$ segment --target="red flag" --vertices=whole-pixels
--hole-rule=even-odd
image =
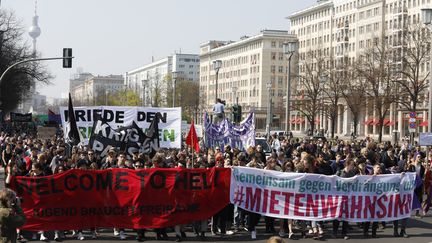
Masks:
[[[186,144],[190,146],[197,152],[201,151],[200,150],[198,139],[194,125],[193,119],[190,128],[190,130],[186,139]]]

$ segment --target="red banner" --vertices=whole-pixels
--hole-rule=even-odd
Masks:
[[[158,228],[171,226],[209,218],[225,207],[229,202],[230,169],[152,169],[142,170],[114,169],[97,171],[91,170],[71,170],[64,173],[45,177],[16,177],[11,186],[22,199],[22,206],[28,221],[22,229],[31,230],[53,230],[86,229],[93,227],[142,228]]]

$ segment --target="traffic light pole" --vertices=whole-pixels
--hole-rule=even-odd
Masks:
[[[32,58],[23,60],[13,64],[6,69],[2,74],[0,77],[0,87],[1,85],[1,84],[5,75],[13,68],[21,64],[29,62],[41,61],[54,60],[61,60],[66,59],[73,58],[75,57],[57,57],[53,58]],[[1,101],[1,91],[0,93],[0,103]]]

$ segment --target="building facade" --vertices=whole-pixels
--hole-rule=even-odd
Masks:
[[[95,76],[91,75],[82,83],[77,85],[74,85],[70,92],[75,104],[80,105],[94,105],[103,103],[107,101],[107,96],[111,93],[124,90],[126,88],[124,85],[124,79],[122,75]],[[76,82],[76,79],[72,81]]]
[[[376,43],[385,42],[392,50],[398,53],[398,60],[394,60],[395,65],[401,70],[401,59],[407,46],[403,39],[404,33],[414,26],[422,25],[421,18],[421,9],[430,5],[431,0],[320,0],[313,6],[291,14],[288,18],[291,24],[290,33],[297,35],[299,42],[299,56],[300,62],[304,61],[307,53],[322,50],[325,56],[330,57],[337,63],[344,62],[352,64],[358,59],[365,49],[372,47]],[[396,132],[401,136],[409,135],[409,111],[397,104],[393,104],[386,116],[383,131],[384,138],[391,138]],[[378,132],[378,116],[375,111],[372,102],[367,102],[360,116],[360,123],[357,128],[358,134],[362,136],[375,136]],[[343,99],[338,110],[338,117],[336,123],[336,135],[344,136],[350,135],[353,130],[352,114]],[[417,110],[418,127],[415,132],[425,132],[427,128],[424,122],[427,118],[427,105],[422,97]],[[297,132],[304,132],[308,130],[308,123],[299,115],[290,128]],[[330,120],[325,118],[318,121],[317,128],[324,131],[330,130]],[[421,64],[420,75],[427,75],[430,62],[426,61]],[[300,64],[299,73],[303,70]],[[404,77],[400,77],[403,81]]]
[[[172,73],[177,72],[177,81],[184,80],[198,82],[199,78],[199,56],[195,54],[174,54],[146,65],[142,67],[129,71],[125,73],[125,85],[130,89],[134,90],[140,94],[143,106],[154,106],[158,105],[171,106],[171,104],[167,104],[167,97],[170,93],[172,88]]]
[[[283,52],[283,44],[287,42],[297,42],[296,37],[287,31],[277,30],[264,30],[259,34],[251,37],[245,36],[236,42],[228,41],[209,41],[200,45],[200,99],[205,111],[211,112],[217,97],[225,101],[228,108],[237,102],[242,106],[243,116],[251,110],[255,110],[256,114],[256,127],[258,131],[263,131],[266,127],[267,110],[271,101],[272,113],[271,129],[277,129],[284,127],[286,102],[285,99],[287,91],[287,72],[288,62]],[[216,73],[213,62],[220,59],[222,65],[219,70],[217,86],[216,85]],[[295,71],[297,64],[295,60],[291,62],[292,70]]]
[[[94,76],[90,73],[84,72],[78,72],[71,77],[69,81],[69,90],[72,91],[75,87],[79,85],[84,84],[84,82]]]

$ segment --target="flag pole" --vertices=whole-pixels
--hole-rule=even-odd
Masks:
[[[191,144],[192,150],[192,168],[194,168],[194,144],[193,137],[195,136],[192,136],[192,146]],[[193,125],[193,121],[192,119],[192,123]]]

